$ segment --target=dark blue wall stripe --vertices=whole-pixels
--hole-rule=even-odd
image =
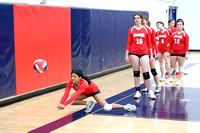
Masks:
[[[72,55],[72,69],[82,69],[82,36],[81,19],[81,10],[79,9],[71,9],[71,43],[72,47],[71,45],[72,53],[71,53]]]
[[[13,11],[13,5],[7,4],[0,4],[0,19],[1,17],[0,24],[0,98],[2,98],[14,95],[16,94],[16,89],[15,70],[15,63],[14,44],[14,36]],[[22,68],[23,70],[23,65]]]

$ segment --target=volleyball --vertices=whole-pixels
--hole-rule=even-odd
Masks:
[[[39,73],[44,73],[47,69],[48,65],[47,67],[47,62],[45,60],[41,59],[38,59],[34,61],[33,66],[35,71]]]

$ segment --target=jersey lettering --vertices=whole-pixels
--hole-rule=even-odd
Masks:
[[[159,35],[159,38],[166,38],[166,35]]]
[[[144,37],[144,33],[140,33],[142,34],[133,34],[133,37]]]

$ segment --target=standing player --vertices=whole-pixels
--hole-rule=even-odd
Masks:
[[[147,27],[142,26],[141,22],[143,17],[140,13],[136,13],[135,15],[134,13],[133,19],[135,23],[135,25],[129,29],[128,34],[128,40],[126,49],[125,58],[126,63],[129,63],[129,60],[132,66],[134,75],[134,81],[136,89],[136,93],[134,96],[134,98],[139,98],[141,97],[140,88],[140,65],[143,74],[144,80],[146,86],[149,91],[149,97],[152,99],[156,99],[156,96],[155,96],[153,91],[152,90],[150,78],[149,69],[149,60],[152,61],[153,59],[152,51],[151,38],[150,32],[148,31]],[[150,60],[148,54],[149,52],[150,49]]]
[[[168,29],[173,33],[177,31],[177,28],[175,26],[175,20],[171,19],[169,19],[168,22],[168,27],[169,25]]]
[[[170,57],[169,59],[170,54],[170,50],[171,36],[172,35],[171,31],[168,31],[170,30],[164,28],[164,23],[160,21],[159,20],[156,24],[156,25],[159,30],[156,34],[159,40],[158,42],[159,58],[158,58],[160,63],[160,67],[161,75],[160,81],[165,81],[165,76],[169,75],[168,74],[168,71],[167,71],[170,67]],[[165,73],[164,68],[165,67],[166,73],[165,75],[164,71]],[[172,78],[169,79],[172,81]],[[165,60],[165,65],[164,63]]]
[[[119,104],[108,104],[105,100],[102,94],[96,84],[90,81],[89,78],[83,75],[81,70],[73,70],[71,73],[71,79],[67,84],[64,95],[63,96],[60,102],[57,106],[58,109],[61,110],[65,109],[65,105],[66,106],[70,104],[75,105],[86,105],[87,107],[85,111],[85,113],[89,113],[92,109],[94,107],[95,103],[91,101],[82,101],[85,99],[91,96],[93,96],[93,97],[100,106],[106,111],[110,111],[114,109],[124,109],[128,111],[136,111],[136,106],[134,105],[128,104],[124,106]],[[76,92],[70,96],[68,95],[72,87]]]
[[[171,52],[170,61],[170,65],[168,78],[165,83],[168,84],[169,84],[169,77],[170,77],[176,63],[178,62],[179,68],[178,66],[179,71],[179,75],[178,79],[176,83],[177,86],[180,86],[181,84],[181,80],[184,74],[184,63],[188,58],[189,42],[189,37],[187,33],[183,30],[184,28],[184,21],[182,19],[178,19],[176,23],[177,28],[177,32],[173,33],[172,38]]]
[[[173,33],[177,31],[177,28],[175,26],[175,20],[173,19],[169,19],[168,22],[168,29]],[[176,63],[176,69],[175,70],[177,79],[179,77],[178,66]]]
[[[143,16],[143,20],[142,21],[143,25],[147,27],[147,29],[148,27],[151,33],[151,40],[152,48],[153,56],[153,60],[148,62],[151,64],[149,64],[150,66],[151,72],[154,78],[154,80],[156,84],[156,86],[155,93],[159,93],[160,91],[159,82],[159,78],[157,74],[157,72],[155,66],[155,56],[158,57],[159,55],[158,49],[156,41],[156,35],[155,30],[151,27],[150,26],[151,24],[149,20],[146,16]],[[143,92],[147,91],[147,88],[145,88],[141,91],[145,91]],[[149,51],[149,55],[150,57],[150,53]]]

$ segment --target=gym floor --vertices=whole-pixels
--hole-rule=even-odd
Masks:
[[[114,110],[107,112],[100,108],[100,106],[96,104],[90,114],[84,114],[85,106],[79,105],[81,106],[70,105],[65,108],[65,110],[57,110],[56,107],[60,100],[64,92],[65,88],[53,92],[28,99],[6,106],[0,108],[0,132],[5,133],[14,133],[12,132],[22,133],[26,132],[33,133],[49,133],[47,132],[58,133],[72,132],[91,133],[111,132],[120,133],[134,133],[132,132],[147,133],[149,132],[154,133],[186,133],[190,132],[195,133],[199,132],[200,128],[200,113],[199,115],[200,106],[199,102],[200,98],[198,94],[200,94],[200,83],[198,77],[200,73],[200,52],[189,52],[189,59],[185,63],[185,73],[189,74],[184,76],[181,87],[175,85],[177,79],[173,76],[174,82],[166,86],[164,82],[160,82],[161,90],[160,94],[156,94],[157,98],[156,100],[150,100],[147,95],[147,93],[142,93],[142,97],[137,100],[133,98],[135,91],[133,80],[133,73],[131,68],[93,79],[92,81],[96,83],[100,89],[108,103],[118,103],[124,105],[128,103],[136,105],[138,111],[134,112],[128,112],[124,110]],[[158,74],[160,75],[159,66],[159,62],[156,60],[156,66]],[[145,87],[141,76],[141,88]],[[153,89],[155,88],[155,84],[151,75]],[[87,100],[94,100],[91,96]]]

